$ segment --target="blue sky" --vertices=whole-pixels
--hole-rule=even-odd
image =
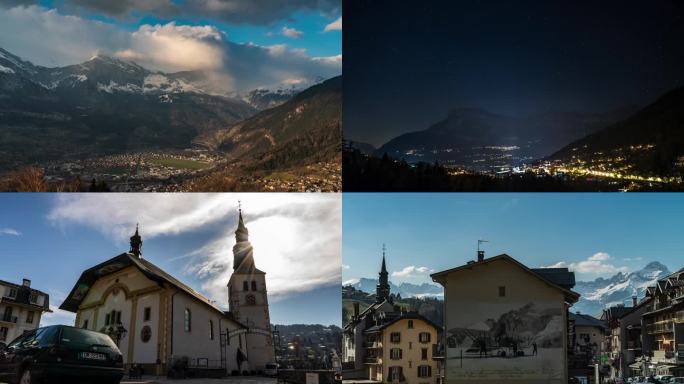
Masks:
[[[328,78],[341,74],[342,34],[340,0],[302,0],[283,2],[279,0],[200,0],[129,0],[125,1],[93,0],[0,0],[0,47],[36,64],[53,67],[76,64],[87,60],[97,54],[103,54],[135,62],[151,70],[169,72],[200,70],[224,75],[229,81],[225,82],[225,92],[244,92],[257,88],[306,87],[319,78]]]
[[[257,267],[266,271],[272,322],[280,324],[305,323],[339,324],[341,320],[339,255],[340,243],[340,197],[335,195],[325,196],[290,194],[216,194],[212,195],[180,194],[159,197],[152,194],[73,195],[45,194],[1,194],[0,199],[0,256],[4,264],[0,271],[0,279],[19,283],[23,277],[31,279],[33,287],[49,293],[55,313],[47,317],[43,324],[73,322],[73,315],[56,310],[84,270],[128,250],[128,238],[134,230],[136,220],[140,222],[144,257],[217,302],[221,307],[227,307],[227,282],[232,270],[232,248],[237,217],[237,200],[242,199]],[[337,259],[337,268],[325,266]],[[290,230],[276,230],[285,224]]]
[[[684,242],[681,221],[684,216],[684,197],[680,194],[463,194],[364,194],[346,193],[343,198],[343,282],[368,276],[376,279],[380,265],[382,244],[387,243],[387,264],[391,280],[396,283],[405,282],[417,283],[430,282],[429,273],[459,266],[476,257],[477,239],[489,240],[483,245],[488,257],[506,252],[530,267],[565,265],[576,271],[577,280],[588,280],[643,268],[649,261],[659,261],[673,271],[683,267]]]

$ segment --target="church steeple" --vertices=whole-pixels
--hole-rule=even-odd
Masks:
[[[386,251],[385,245],[383,243],[383,255],[381,269],[379,273],[379,282],[376,287],[376,301],[379,302],[390,299],[390,288],[388,278],[388,273],[386,267],[385,255]]]
[[[139,234],[138,224],[136,224],[136,230],[134,235],[130,237],[130,253],[138,257],[139,259],[141,256],[141,250],[143,241],[142,240],[141,236]]]
[[[237,229],[235,233],[236,238],[236,242],[249,241],[249,232],[244,223],[241,207],[241,203],[239,201],[239,220]]]
[[[249,272],[254,271],[255,267],[253,257],[253,249],[251,244],[249,241],[249,232],[246,226],[245,226],[241,208],[241,204],[239,201],[239,212],[238,225],[235,233],[236,243],[233,248],[234,260],[233,265],[234,271]]]

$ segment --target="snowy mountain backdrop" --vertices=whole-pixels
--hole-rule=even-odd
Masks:
[[[440,298],[443,297],[443,290],[441,286],[434,284],[425,283],[421,284],[402,283],[397,285],[389,281],[391,293],[395,294],[399,293],[403,298],[412,297],[423,297],[427,296]],[[345,284],[351,286],[358,290],[368,293],[375,293],[378,280],[369,278],[362,278],[352,284]]]
[[[622,303],[626,306],[631,306],[631,298],[634,294],[640,299],[644,296],[646,287],[655,285],[658,280],[664,278],[671,273],[666,266],[656,261],[647,264],[643,269],[625,274],[620,272],[609,278],[598,278],[592,281],[578,281],[574,289],[577,292],[581,294],[580,300],[570,309],[575,312],[577,311],[595,316],[599,316],[604,308]]]
[[[655,261],[649,263],[642,269],[628,273],[618,273],[608,278],[598,278],[592,281],[577,281],[576,285],[573,290],[581,294],[580,300],[572,306],[571,311],[584,313],[599,317],[602,310],[608,306],[620,304],[631,307],[631,296],[636,295],[639,299],[643,298],[647,287],[655,285],[657,281],[671,274],[668,268],[660,262]],[[419,284],[403,283],[396,285],[390,281],[391,293],[398,293],[403,297],[432,297],[443,298],[442,286],[427,283]],[[375,293],[378,279],[362,278],[357,281],[347,284],[359,290],[369,293]]]

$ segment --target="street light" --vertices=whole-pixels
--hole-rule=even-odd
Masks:
[[[107,334],[114,340],[117,346],[119,346],[121,339],[123,339],[126,335],[128,331],[127,331],[120,321],[119,324],[118,322],[114,328],[114,326],[110,326],[107,330]]]

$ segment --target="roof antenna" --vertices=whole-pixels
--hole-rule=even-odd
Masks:
[[[481,250],[481,244],[489,242],[486,240],[478,240],[477,243],[477,260],[478,262],[482,262],[484,259],[484,254],[485,254],[484,250]]]

